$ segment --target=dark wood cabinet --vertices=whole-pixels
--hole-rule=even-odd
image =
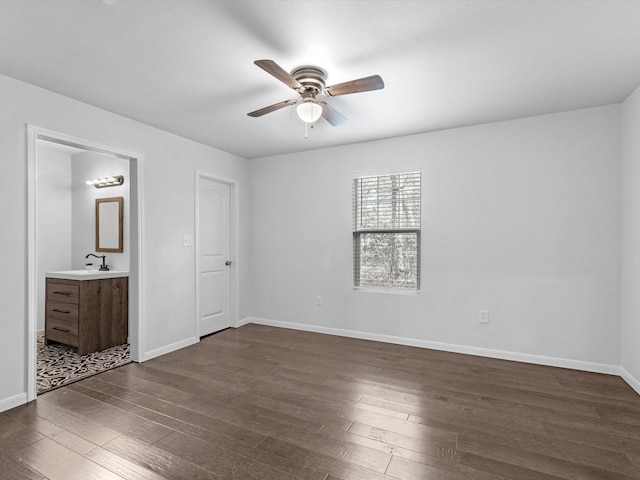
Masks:
[[[80,355],[84,355],[126,343],[128,335],[128,277],[123,277],[83,280],[71,280],[55,278],[46,278],[46,287],[45,338],[47,342],[53,341],[76,347]]]

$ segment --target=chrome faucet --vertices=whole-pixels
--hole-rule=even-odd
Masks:
[[[102,271],[109,271],[109,266],[105,264],[106,260],[106,255],[99,256],[91,253],[85,256],[85,260],[91,256],[102,259],[102,265],[100,265],[99,270]]]

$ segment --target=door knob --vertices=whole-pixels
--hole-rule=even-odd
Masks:
[[[225,263],[226,266],[230,266],[232,265],[232,261],[229,260],[228,259]]]

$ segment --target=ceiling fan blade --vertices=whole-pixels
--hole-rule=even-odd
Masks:
[[[326,120],[333,126],[337,126],[343,124],[347,119],[334,108],[330,105],[328,103],[319,101],[318,103],[322,106],[322,117]]]
[[[384,88],[384,83],[382,79],[378,74],[371,76],[338,84],[325,88],[323,93],[325,93],[330,96],[336,96],[375,90]]]
[[[263,108],[249,113],[246,115],[253,117],[259,117],[272,112],[288,106],[296,104],[296,100],[287,100],[280,102]]]
[[[300,83],[281,67],[273,61],[265,59],[266,60],[258,60],[254,61],[254,64],[261,68],[288,86],[296,90],[302,87]]]

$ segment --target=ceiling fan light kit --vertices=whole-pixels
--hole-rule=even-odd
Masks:
[[[307,125],[315,123],[321,116],[334,127],[345,122],[346,118],[326,102],[316,99],[317,96],[331,97],[380,89],[384,88],[384,83],[379,74],[326,87],[325,83],[327,75],[323,69],[315,66],[303,66],[295,68],[290,74],[272,60],[255,60],[255,64],[299,94],[299,99],[288,100],[248,113],[252,117],[258,117],[295,104],[298,116],[305,124],[305,132]]]
[[[314,123],[321,117],[322,113],[322,106],[318,104],[315,100],[311,99],[312,100],[306,100],[302,102],[297,105],[296,109],[298,116],[303,122],[308,123]]]

